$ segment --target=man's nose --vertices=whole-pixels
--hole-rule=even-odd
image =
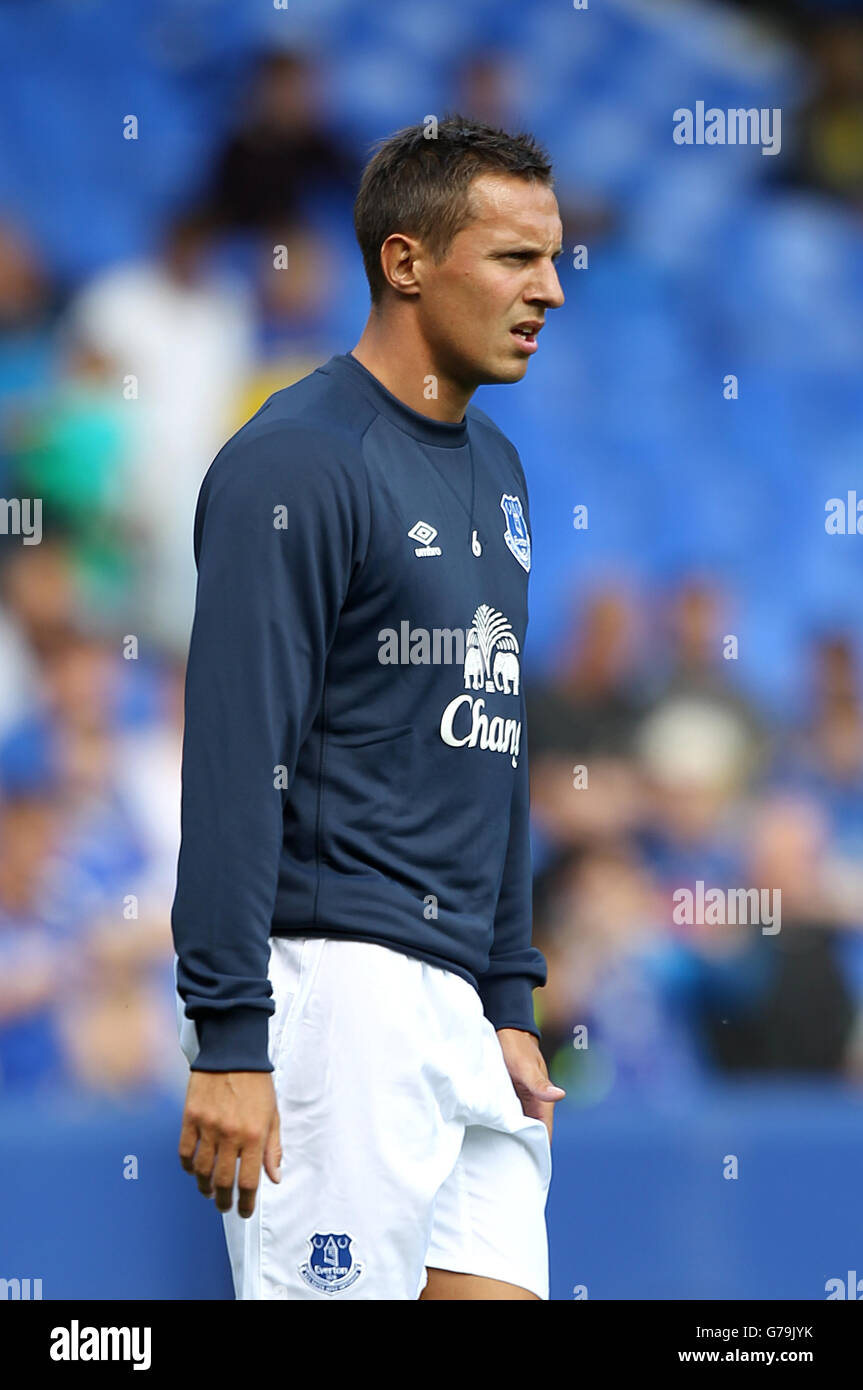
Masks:
[[[561,307],[565,301],[565,297],[561,287],[557,272],[553,264],[549,264],[540,281],[535,287],[532,297],[534,301],[538,300],[550,308]]]
[[[548,299],[549,307],[556,308],[562,306],[565,301],[565,296],[562,289],[556,268],[553,265],[550,270],[550,276],[552,285],[552,289]]]

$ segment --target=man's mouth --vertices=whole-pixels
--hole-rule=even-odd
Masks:
[[[532,353],[537,349],[537,336],[543,325],[538,321],[526,321],[510,330],[511,335],[515,337],[525,352]]]

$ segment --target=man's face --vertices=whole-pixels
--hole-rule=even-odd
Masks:
[[[419,324],[438,368],[470,390],[481,384],[517,382],[525,375],[529,358],[537,348],[537,340],[512,332],[518,325],[542,325],[548,309],[561,306],[564,300],[554,263],[562,251],[562,226],[555,194],[543,184],[507,175],[480,174],[469,190],[476,217],[454,237],[444,261],[437,265],[419,249],[414,265],[420,287]]]

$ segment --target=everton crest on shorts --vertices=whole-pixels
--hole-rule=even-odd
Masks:
[[[350,1249],[352,1237],[344,1233],[316,1233],[308,1239],[311,1249],[309,1259],[298,1269],[302,1276],[316,1290],[328,1294],[336,1294],[350,1287],[360,1276],[363,1266],[354,1262]]]

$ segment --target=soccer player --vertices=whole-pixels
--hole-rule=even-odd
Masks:
[[[371,313],[357,345],[270,398],[218,453],[201,486],[194,529],[198,585],[186,680],[181,844],[173,920],[181,1042],[191,1069],[179,1150],[182,1163],[223,1214],[237,1299],[548,1299],[546,1219],[553,1105],[565,1093],[547,1079],[531,995],[546,980],[546,960],[532,945],[528,765],[522,673],[531,549],[528,495],[518,451],[470,398],[479,384],[521,381],[549,309],[564,303],[555,265],[563,232],[548,158],[534,140],[451,115],[438,125],[402,129],[380,145],[364,170],[353,215],[371,292]]]

